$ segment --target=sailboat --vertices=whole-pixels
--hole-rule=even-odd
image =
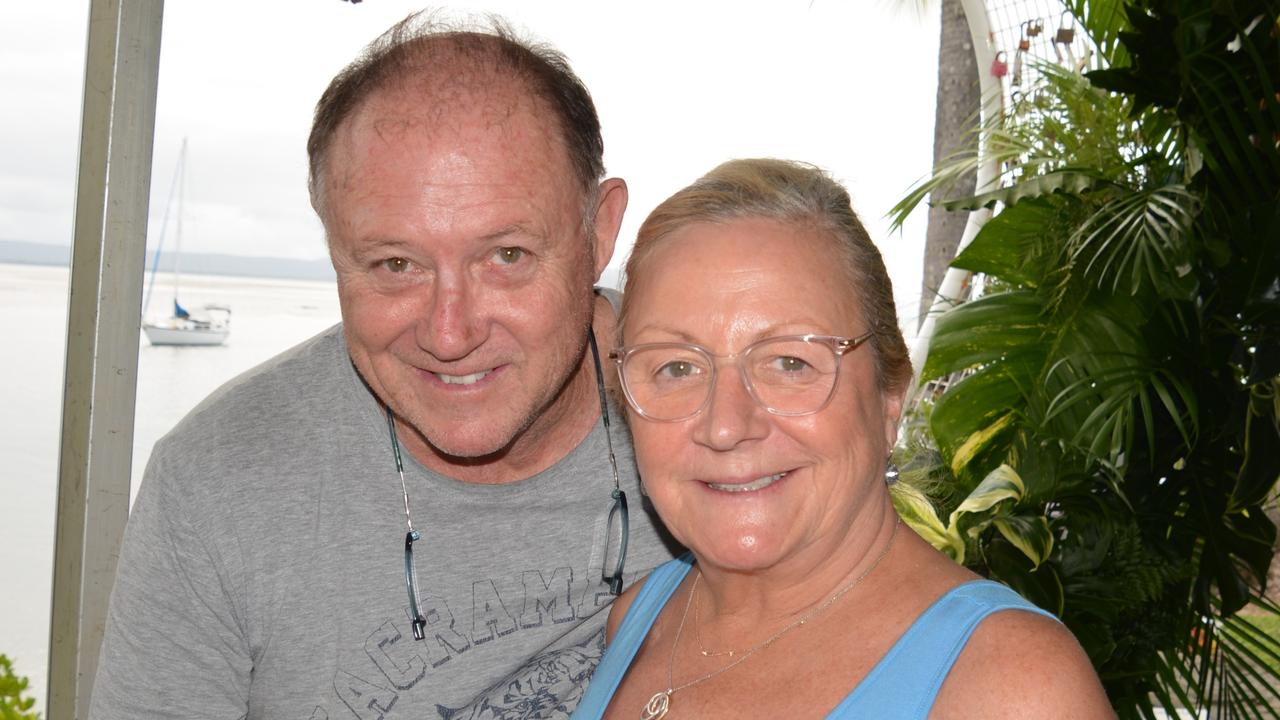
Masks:
[[[187,143],[185,138],[181,148],[174,180],[167,203],[158,244],[153,259],[143,312],[144,318],[151,298],[168,223],[169,213],[176,190],[178,208],[176,222],[173,270],[173,307],[171,316],[155,321],[145,321],[141,327],[152,345],[203,346],[216,346],[224,343],[230,332],[230,307],[218,305],[206,305],[194,314],[182,306],[179,300],[181,277],[181,239]]]

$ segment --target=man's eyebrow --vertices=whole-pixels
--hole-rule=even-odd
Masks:
[[[356,250],[356,254],[362,254],[370,252],[388,249],[407,248],[411,247],[411,243],[394,237],[384,236],[375,236],[366,239],[360,243]]]
[[[479,237],[481,242],[488,242],[496,240],[500,240],[515,235],[523,235],[535,237],[539,235],[534,232],[526,225],[519,223],[513,223],[488,233]]]

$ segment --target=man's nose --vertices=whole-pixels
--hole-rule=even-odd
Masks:
[[[484,341],[484,323],[482,305],[478,300],[474,286],[462,273],[442,273],[438,274],[430,289],[429,303],[422,318],[417,325],[417,343],[439,361],[448,362],[463,359]]]
[[[695,418],[694,441],[718,451],[730,450],[743,442],[764,437],[768,431],[767,411],[756,402],[749,392],[737,368],[731,366],[718,369],[711,390],[711,396],[707,405],[701,414]]]

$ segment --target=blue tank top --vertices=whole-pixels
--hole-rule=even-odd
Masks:
[[[952,588],[922,613],[859,684],[827,715],[829,719],[872,717],[885,720],[924,720],[945,678],[977,625],[991,613],[1008,609],[1026,610],[1054,618],[1052,614],[1035,606],[1004,585],[987,580],[976,580]],[[688,553],[655,569],[637,594],[595,672],[572,720],[596,720],[602,716],[655,620],[694,563]]]

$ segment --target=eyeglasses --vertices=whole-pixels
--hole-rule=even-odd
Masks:
[[[602,581],[607,585],[614,596],[620,595],[623,587],[623,575],[629,537],[629,512],[625,492],[620,489],[619,475],[611,438],[610,419],[603,379],[603,370],[597,344],[593,332],[589,332],[589,344],[596,374],[599,404],[608,450],[608,456],[612,472],[613,488],[611,495],[613,501],[607,517],[604,552],[602,556]],[[615,519],[619,521],[620,534],[617,544],[616,562],[611,573],[604,570],[609,567],[610,547]]]
[[[401,483],[406,521],[408,529],[405,538],[405,577],[411,618],[412,632],[415,640],[424,640],[426,621],[420,610],[419,596],[417,586],[416,568],[413,558],[413,543],[421,539],[421,534],[413,526],[406,483],[404,475],[402,456],[395,425],[394,415],[389,407],[385,407],[387,424],[397,472]]]
[[[731,355],[716,355],[703,346],[689,343],[646,343],[617,349],[609,355],[618,364],[621,383],[627,401],[636,412],[647,419],[663,422],[675,422],[694,417],[709,405],[717,377],[717,360],[736,362],[741,380],[753,400],[771,414],[783,416],[800,416],[818,412],[830,402],[837,384],[842,357],[872,337],[873,331],[855,337],[846,337],[810,334],[778,336],[762,339]]]
[[[611,437],[610,422],[599,354],[593,331],[588,331],[589,342],[595,367],[602,420],[604,427],[613,482],[612,503],[606,520],[606,538],[602,564],[602,581],[614,596],[621,594],[629,534],[629,513],[625,492],[620,489],[620,479]],[[407,529],[404,546],[405,580],[414,640],[424,640],[427,621],[421,611],[421,604],[413,555],[413,544],[421,539],[421,534],[413,526],[400,446],[393,413],[389,407],[385,407],[386,417],[396,468],[401,484]],[[610,565],[611,548],[616,517],[620,531],[616,547],[616,562],[612,564],[613,572],[604,572]]]

